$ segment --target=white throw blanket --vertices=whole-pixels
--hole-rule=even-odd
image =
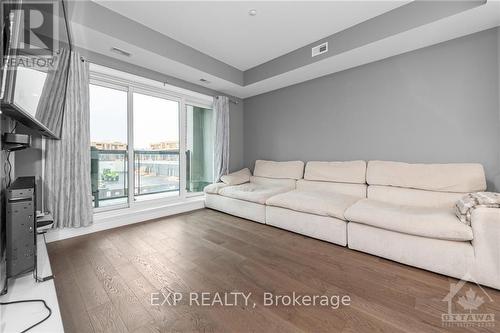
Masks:
[[[460,221],[468,225],[472,224],[471,223],[471,218],[472,212],[475,208],[482,207],[496,208],[500,208],[500,193],[486,192],[478,192],[474,193],[470,193],[465,196],[458,201],[457,201],[455,210],[456,214]]]

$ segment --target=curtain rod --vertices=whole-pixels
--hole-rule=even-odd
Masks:
[[[239,105],[239,101],[235,99],[230,98],[232,97],[226,96],[224,97],[228,97],[230,102],[237,105],[238,103]],[[213,97],[217,98],[220,96],[215,96]]]
[[[228,96],[225,96],[229,98],[229,102],[238,105],[239,103],[239,101]],[[88,62],[92,62],[90,61],[89,61],[82,56],[80,56],[80,60],[83,62],[87,61]],[[161,81],[156,80],[152,79],[152,80],[163,83],[165,86],[165,84],[169,84],[168,81],[161,82]],[[218,98],[220,96],[216,95],[215,94],[214,98]],[[95,64],[98,65],[100,64]],[[183,89],[185,89],[184,87]]]
[[[73,52],[72,40],[69,23],[69,18],[68,18],[66,9],[65,2],[64,0],[61,0],[62,9],[64,17],[65,27],[66,28],[68,41],[70,53],[70,55],[72,50]]]

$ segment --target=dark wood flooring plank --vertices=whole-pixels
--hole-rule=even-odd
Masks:
[[[95,274],[95,273],[90,264],[88,264],[81,267],[75,271],[75,275],[76,285],[78,286],[87,310],[90,310],[110,302],[110,300],[107,294],[102,285]]]
[[[94,270],[98,278],[101,282],[108,296],[126,327],[131,331],[132,331],[146,324],[151,323],[153,319],[142,305],[131,289],[125,284],[125,280],[107,260],[105,256],[102,254],[95,258]]]
[[[441,326],[441,313],[446,312],[446,303],[442,301],[454,279],[285,231],[207,209],[87,235],[49,244],[48,248],[66,332],[328,332],[480,332],[497,332],[499,327],[478,329],[473,327],[448,329]],[[198,307],[185,304],[174,306],[151,304],[151,293],[168,292],[222,292],[237,291],[252,292],[251,306],[223,307]],[[286,294],[294,291],[301,294],[336,295],[350,295],[351,305],[337,309],[310,307],[263,306],[263,292]],[[483,308],[500,318],[500,292],[489,288],[484,288],[494,301]],[[471,283],[466,285],[475,291],[481,291]]]
[[[94,328],[94,332],[99,333],[101,332],[106,333],[127,333],[128,331],[125,325],[122,321],[116,310],[111,303],[105,303],[89,311],[91,323]]]
[[[61,315],[63,322],[64,329],[66,333],[89,333],[94,332],[85,304],[78,288],[75,288],[76,283],[72,278],[67,278],[64,280],[58,278],[58,283],[55,284],[58,298]]]

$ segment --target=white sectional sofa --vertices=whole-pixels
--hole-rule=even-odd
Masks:
[[[278,162],[257,160],[255,164],[254,172],[247,183],[232,186],[228,186],[223,183],[219,183],[208,185],[205,189],[206,196],[205,205],[210,208],[255,221],[261,223],[265,223],[266,212],[266,208],[265,204],[268,198],[281,193],[290,191],[295,189],[297,180],[303,177],[304,163],[301,161]]]
[[[369,253],[413,266],[444,274],[457,278],[461,278],[468,274],[480,283],[500,289],[500,209],[482,208],[475,209],[471,227],[459,221],[454,212],[455,203],[467,193],[487,190],[483,167],[478,164],[443,164],[439,165],[411,164],[392,162],[372,161],[368,163],[367,176],[368,189],[367,198],[359,201],[348,209],[345,214],[348,221],[348,243],[350,248]]]
[[[280,194],[267,199],[266,218],[266,223],[271,225],[344,246],[347,244],[347,221],[344,216],[345,210],[362,198],[366,198],[366,191],[367,187],[365,183],[366,161],[354,161],[350,162],[308,162],[305,170],[304,179],[298,180],[295,190]]]
[[[412,164],[382,161],[318,162],[308,162],[305,168],[302,162],[284,162],[256,161],[254,175],[248,183],[232,186],[220,183],[209,185],[206,189],[206,207],[259,222],[264,223],[382,257],[457,278],[469,279],[500,290],[500,208],[478,208],[473,211],[471,225],[464,224],[454,215],[455,202],[468,193],[486,190],[486,183],[483,167],[478,164]]]

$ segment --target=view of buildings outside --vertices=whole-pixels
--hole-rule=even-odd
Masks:
[[[133,92],[133,124],[134,146],[134,194],[137,200],[157,197],[160,192],[164,196],[178,196],[180,187],[179,169],[180,165],[179,146],[179,120],[180,102],[164,98]],[[158,194],[153,196],[149,194]]]
[[[127,135],[128,131],[127,114],[127,91],[91,84],[90,89],[90,123],[91,145],[91,181],[95,207],[123,204],[128,203],[128,171],[127,158],[128,140]]]
[[[150,144],[150,148],[146,150],[134,150],[135,170],[135,186],[134,195],[141,195],[177,191],[179,190],[179,142],[169,141]],[[128,197],[127,186],[127,144],[118,142],[92,142],[91,146],[93,158],[98,165],[98,188],[99,206],[104,206],[123,202],[119,199]]]
[[[179,191],[179,142],[165,141],[164,142],[152,143],[149,150],[134,150],[135,160],[135,195],[140,195],[163,192]]]
[[[134,193],[135,199],[140,200],[160,196],[179,195],[179,102],[143,94],[133,93],[134,121],[133,127],[134,133]],[[91,173],[92,189],[95,207],[124,204],[128,202],[129,189],[128,172],[128,153],[127,92],[107,87],[90,84],[91,141]]]
[[[138,201],[168,196],[178,196],[180,192],[180,165],[179,124],[180,102],[171,99],[134,92],[132,100],[133,124],[128,124],[128,91],[98,85],[90,84],[91,156],[91,177],[94,206],[98,207],[127,204],[129,199],[129,187],[133,186],[134,200]],[[213,158],[214,122],[212,109],[186,105],[186,166],[186,192],[199,192],[213,180]],[[133,130],[133,153],[129,155],[128,133],[131,126]],[[129,172],[133,172],[133,185],[129,184]],[[129,170],[129,158],[133,158],[133,170]]]

